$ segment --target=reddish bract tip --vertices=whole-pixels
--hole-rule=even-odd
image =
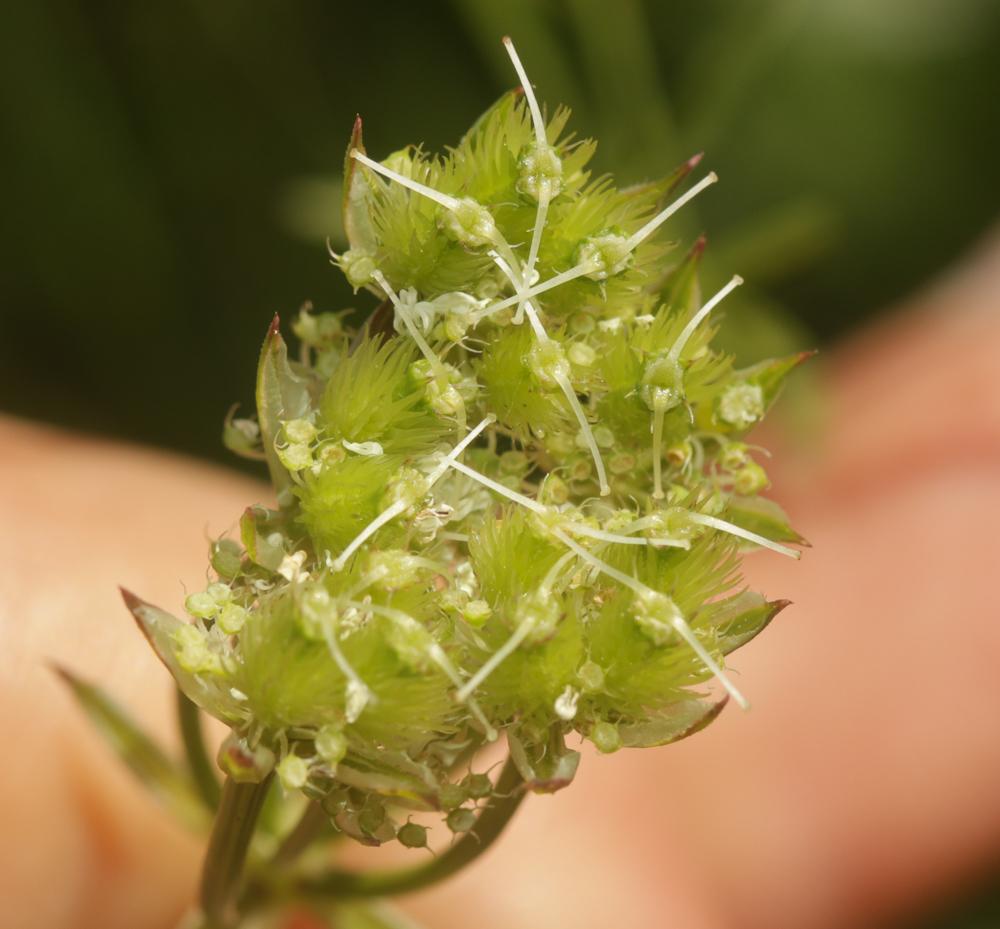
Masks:
[[[273,318],[269,326],[267,334],[268,338],[280,336],[280,319],[279,314],[276,313]]]
[[[691,157],[684,165],[690,170],[694,169],[701,161],[703,159],[704,153],[700,152]]]
[[[700,234],[693,244],[690,253],[691,257],[696,258],[700,258],[707,246],[707,236],[704,234]]]

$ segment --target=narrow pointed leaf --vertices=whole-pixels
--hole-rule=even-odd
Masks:
[[[194,674],[183,669],[177,660],[174,648],[174,635],[185,623],[157,607],[144,601],[127,590],[121,589],[123,599],[145,636],[180,688],[191,701],[215,717],[227,722],[236,722],[242,719],[239,704],[224,681],[201,674]]]
[[[675,703],[647,719],[639,722],[619,726],[619,733],[624,747],[652,747],[666,745],[694,734],[703,729],[717,717],[727,703],[728,697],[715,702],[694,699]]]
[[[369,203],[372,192],[370,180],[358,161],[351,157],[351,151],[356,150],[363,154],[367,154],[363,142],[361,117],[357,116],[354,124],[345,159],[344,173],[343,214],[343,222],[348,242],[350,248],[373,252],[377,249],[377,241],[371,218]]]
[[[274,317],[261,352],[258,370],[256,397],[261,438],[272,481],[278,494],[279,502],[286,502],[290,494],[291,479],[278,457],[275,446],[282,422],[306,416],[310,409],[310,399],[307,382],[293,372],[288,362],[287,347],[280,333],[278,316]]]
[[[747,497],[735,495],[730,499],[726,515],[729,520],[738,526],[777,542],[790,543],[808,546],[808,542],[792,528],[788,517],[780,506],[772,500],[760,496]]]
[[[134,720],[97,686],[86,682],[68,670],[55,665],[54,669],[67,685],[81,708],[118,756],[141,782],[155,795],[158,801],[191,828],[204,826],[206,820],[203,809],[192,783],[184,771],[166,756],[162,750],[141,730]]]
[[[790,604],[788,600],[768,601],[761,595],[755,592],[746,591],[738,595],[715,605],[710,614],[705,620],[697,622],[698,628],[712,627],[717,630],[717,646],[723,654],[728,654],[746,644],[762,631],[778,613]]]

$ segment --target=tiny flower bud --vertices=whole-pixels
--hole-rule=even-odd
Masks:
[[[719,465],[725,470],[730,471],[736,471],[744,466],[750,460],[749,458],[746,444],[739,442],[727,442],[722,447],[719,453],[718,458]]]
[[[462,610],[463,618],[471,625],[475,627],[479,627],[483,626],[492,614],[492,610],[489,604],[485,600],[479,599],[468,601]]]
[[[589,367],[593,365],[597,358],[597,352],[595,349],[583,342],[575,342],[570,345],[567,355],[572,364],[584,367]]]
[[[446,826],[454,833],[466,833],[473,829],[476,824],[477,818],[476,814],[473,810],[465,808],[460,808],[451,811],[446,818]]]
[[[556,475],[550,473],[545,479],[539,491],[539,498],[543,503],[547,503],[555,505],[560,505],[566,502],[569,498],[569,489],[565,482]]]
[[[467,248],[478,248],[494,243],[498,236],[496,225],[488,209],[470,198],[465,198],[459,201],[455,209],[443,211],[439,222],[446,233]]]
[[[222,539],[212,543],[210,558],[213,570],[221,577],[227,580],[232,580],[240,573],[242,566],[242,550],[238,543],[229,539]]]
[[[641,391],[641,397],[651,411],[668,411],[679,405],[683,400],[683,373],[679,364],[671,357],[665,356],[652,361],[647,367],[643,376]]]
[[[666,595],[653,590],[637,595],[634,602],[634,617],[641,630],[656,646],[663,646],[674,639],[674,622],[683,620],[683,616],[677,605]]]
[[[360,249],[349,249],[340,256],[339,264],[349,283],[355,291],[368,284],[372,279],[373,272],[377,269],[372,254]]]
[[[276,447],[277,455],[281,463],[288,471],[295,472],[307,469],[313,464],[312,452],[308,445],[300,443],[292,443],[288,445]]]
[[[718,416],[724,422],[739,429],[746,429],[762,418],[764,411],[764,401],[762,388],[758,385],[744,382],[729,385],[719,398],[717,405]]]
[[[219,603],[206,591],[191,594],[185,600],[185,609],[191,615],[198,618],[207,619],[213,618],[219,610]]]
[[[346,755],[348,748],[348,739],[340,728],[332,725],[328,725],[319,730],[314,741],[316,752],[328,766],[335,767]]]
[[[536,341],[529,352],[528,357],[528,363],[532,371],[541,384],[549,388],[559,386],[560,380],[567,380],[570,374],[570,366],[561,345],[550,339],[543,341]]]
[[[306,783],[309,773],[309,763],[302,757],[292,754],[288,754],[277,765],[276,772],[283,787],[288,791],[301,789]]]
[[[296,443],[309,444],[316,438],[317,430],[315,426],[307,420],[303,419],[295,419],[284,422],[283,426],[284,432],[290,443]]]
[[[630,472],[636,466],[636,459],[632,454],[626,453],[621,453],[611,458],[608,463],[609,470],[613,473],[620,475]]]
[[[465,788],[457,784],[446,783],[438,792],[438,798],[441,809],[445,811],[451,811],[461,806],[469,798]]]
[[[625,237],[614,234],[606,234],[584,240],[577,249],[575,256],[575,265],[593,267],[585,276],[592,280],[602,281],[627,269],[632,264],[632,253]]]
[[[241,630],[247,619],[247,610],[237,604],[231,603],[225,606],[221,611],[216,621],[219,628],[228,635],[235,635]]]
[[[577,676],[582,688],[586,692],[593,692],[598,691],[603,687],[605,679],[605,673],[602,667],[589,659],[581,665],[577,672]]]
[[[734,478],[733,489],[739,494],[747,496],[755,494],[767,488],[770,483],[765,471],[757,462],[750,461],[735,473]]]
[[[426,848],[428,843],[427,834],[427,828],[417,823],[409,822],[400,827],[396,837],[397,839],[404,847],[413,849]]]
[[[478,773],[471,773],[463,779],[462,783],[471,799],[483,799],[491,795],[493,790],[493,785],[491,780],[486,774]]]
[[[211,647],[207,634],[199,626],[184,624],[177,627],[172,634],[175,656],[178,663],[185,671],[194,674],[220,674],[223,669],[219,654]]]
[[[604,721],[595,722],[589,733],[589,739],[601,753],[610,754],[621,748],[621,739],[618,729],[614,724]]]
[[[515,187],[518,192],[537,201],[543,196],[552,199],[562,191],[562,162],[554,148],[549,145],[539,145],[535,143],[525,149],[518,162],[520,175]]]

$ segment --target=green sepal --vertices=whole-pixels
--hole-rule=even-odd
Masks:
[[[55,671],[69,687],[78,704],[91,722],[104,737],[115,753],[166,809],[191,828],[202,828],[206,823],[205,810],[190,779],[180,766],[171,760],[105,692],[95,685],[88,683],[66,669],[53,664]]]
[[[233,696],[227,683],[223,680],[189,672],[181,667],[175,655],[173,634],[187,624],[159,608],[145,601],[121,587],[123,600],[152,647],[174,679],[178,686],[191,701],[215,717],[229,723],[241,723],[244,717],[239,704]]]
[[[740,527],[763,536],[774,541],[809,546],[808,542],[790,526],[789,518],[778,504],[767,498],[756,496],[749,497],[734,495],[728,501],[726,516],[732,522]]]
[[[512,730],[508,730],[507,737],[510,756],[527,789],[537,793],[553,793],[569,785],[574,778],[580,761],[580,753],[566,747],[563,733],[555,726],[544,741],[524,741]]]
[[[702,260],[707,242],[705,236],[700,236],[686,255],[667,275],[660,290],[660,299],[673,314],[686,320],[692,316],[700,306],[701,292],[699,277]]]
[[[717,717],[728,701],[728,697],[714,702],[696,699],[674,702],[644,721],[619,725],[618,729],[623,747],[643,748],[661,746],[675,742],[694,734],[703,729]]]
[[[294,373],[288,361],[287,346],[280,333],[278,316],[276,314],[270,326],[261,351],[257,375],[256,398],[261,439],[271,478],[281,505],[290,503],[291,478],[279,459],[274,446],[283,421],[307,417],[310,410],[310,397],[307,382]]]
[[[271,539],[275,532],[281,532],[283,526],[278,514],[258,504],[248,507],[240,518],[240,530],[241,540],[251,561],[272,572],[277,571],[286,553],[283,544],[275,544]]]
[[[344,228],[350,248],[374,253],[378,245],[370,212],[370,202],[372,191],[371,182],[359,162],[350,156],[353,150],[357,150],[363,154],[367,154],[362,137],[362,119],[358,115],[355,120],[345,157],[342,213]]]
[[[711,614],[705,622],[698,621],[698,628],[713,627],[717,630],[716,646],[722,654],[726,655],[745,645],[766,628],[776,615],[791,603],[787,600],[767,601],[760,593],[746,591],[713,606]]]

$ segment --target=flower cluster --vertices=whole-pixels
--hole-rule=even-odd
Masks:
[[[724,671],[724,657],[756,635],[784,604],[740,588],[739,552],[757,546],[796,558],[799,539],[776,504],[760,496],[769,479],[746,435],[767,413],[799,355],[739,370],[711,345],[718,307],[740,278],[703,300],[698,279],[703,239],[678,258],[660,232],[673,213],[716,180],[712,173],[671,201],[698,165],[693,158],[664,180],[623,189],[587,170],[595,145],[567,134],[564,108],[545,119],[515,51],[506,43],[523,89],[502,97],[445,156],[407,147],[378,162],[366,154],[358,121],[346,159],[344,213],[350,248],[332,257],[354,288],[374,295],[382,303],[359,332],[347,328],[344,315],[304,312],[293,326],[304,350],[292,361],[275,321],[263,346],[257,384],[257,420],[229,420],[230,445],[265,457],[277,494],[277,507],[252,506],[241,516],[239,540],[221,539],[211,545],[212,584],[187,598],[188,623],[130,596],[129,605],[186,696],[232,728],[218,761],[231,780],[257,782],[275,771],[284,787],[316,800],[340,830],[366,843],[427,844],[426,829],[408,811],[440,811],[453,834],[469,831],[496,788],[488,774],[474,769],[479,752],[502,733],[521,778],[532,790],[553,791],[572,780],[580,755],[565,742],[575,732],[604,752],[669,743],[704,727],[730,697],[745,702]]]

